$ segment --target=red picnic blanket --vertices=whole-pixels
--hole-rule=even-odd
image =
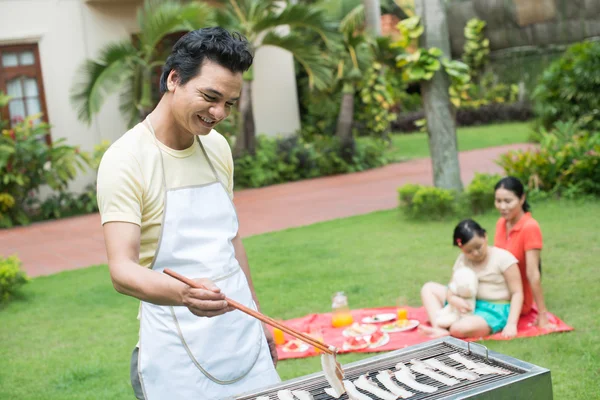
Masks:
[[[310,314],[300,318],[283,321],[285,325],[305,333],[312,334],[316,331],[321,331],[323,342],[338,347],[339,353],[360,352],[380,352],[399,349],[428,341],[429,337],[421,335],[416,328],[408,331],[388,333],[390,341],[378,347],[355,350],[344,350],[344,343],[350,339],[342,334],[346,328],[335,328],[331,326],[331,312],[322,314]],[[541,329],[534,325],[537,314],[535,307],[530,313],[520,318],[518,325],[518,332],[517,337],[532,337],[557,332],[566,332],[574,329],[552,314],[549,314],[550,321],[558,327],[554,330]],[[293,337],[285,333],[286,345],[277,345],[279,360],[294,358],[304,358],[319,355],[313,347],[303,346],[308,348],[303,351],[285,351]],[[396,313],[397,307],[383,307],[360,309],[351,311],[355,323],[362,323],[363,318],[385,313]],[[408,320],[417,320],[422,324],[427,323],[428,319],[424,307],[418,308],[408,308]],[[503,337],[500,332],[484,338],[473,338],[469,341],[485,339],[496,340],[510,340]],[[379,328],[389,322],[376,324]]]

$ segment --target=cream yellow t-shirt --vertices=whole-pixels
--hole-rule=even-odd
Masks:
[[[511,297],[510,291],[503,273],[511,266],[519,262],[511,253],[506,250],[491,246],[488,246],[488,258],[487,263],[483,265],[475,266],[461,253],[455,263],[453,270],[464,267],[472,269],[476,274],[479,280],[477,295],[477,299],[491,301],[509,301]]]
[[[145,123],[139,123],[110,146],[102,158],[98,171],[97,190],[98,203],[102,224],[118,221],[137,224],[141,227],[140,264],[149,268],[157,248],[164,207],[164,191],[160,155],[156,142],[163,156],[167,184],[169,189],[209,183],[215,180],[214,175],[197,141],[190,147],[183,150],[173,150],[156,140]],[[208,155],[231,199],[233,199],[233,160],[230,147],[226,139],[213,129],[209,134],[200,138]]]

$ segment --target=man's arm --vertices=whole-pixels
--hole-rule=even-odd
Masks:
[[[140,226],[125,222],[109,222],[103,225],[103,229],[108,258],[110,275],[115,289],[120,293],[134,297],[147,302],[159,305],[186,306],[194,315],[210,317],[222,314],[230,310],[225,300],[225,296],[210,280],[204,279],[196,280],[209,289],[209,290],[191,288],[175,279],[164,274],[159,273],[143,267],[139,263]]]

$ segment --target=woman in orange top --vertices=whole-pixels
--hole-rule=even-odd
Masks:
[[[542,328],[554,328],[553,324],[549,322],[541,282],[541,260],[540,255],[543,245],[541,230],[537,221],[531,216],[530,209],[525,197],[523,184],[517,178],[508,176],[502,179],[495,185],[495,206],[501,215],[496,225],[496,231],[494,245],[509,251],[517,258],[522,280],[524,299],[521,315],[531,312],[534,300],[538,310],[537,325]]]

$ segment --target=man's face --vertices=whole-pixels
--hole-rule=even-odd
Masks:
[[[183,85],[178,85],[177,74],[171,71],[168,80],[169,90],[173,93],[172,106],[172,112],[179,127],[194,135],[206,135],[220,122],[228,116],[240,96],[243,81],[241,73],[236,73],[209,60],[205,60],[196,76]]]

